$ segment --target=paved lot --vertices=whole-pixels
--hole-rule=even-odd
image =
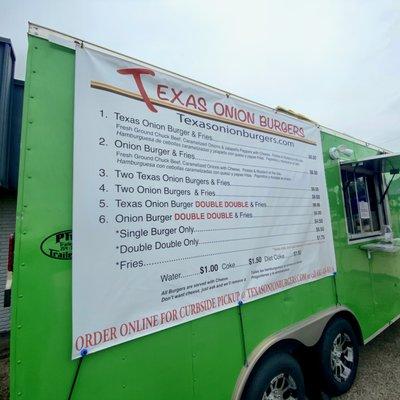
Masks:
[[[396,400],[400,399],[400,321],[398,321],[365,347],[361,349],[360,356],[360,365],[357,379],[351,391],[336,400]],[[7,400],[8,362],[8,355],[7,346],[8,342],[5,337],[0,337],[0,400]]]

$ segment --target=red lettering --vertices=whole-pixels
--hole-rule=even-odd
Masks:
[[[129,332],[128,327],[126,323],[123,323],[120,327],[119,329],[120,333],[120,334],[122,337],[126,336]]]
[[[186,107],[191,106],[195,109],[197,109],[196,99],[195,98],[193,94],[189,95],[189,96],[186,101]]]
[[[207,106],[205,98],[201,97],[199,97],[198,102],[198,107],[200,111],[206,112],[207,110]]]
[[[92,339],[92,334],[85,334],[85,347],[93,346]]]
[[[182,106],[184,106],[184,104],[180,99],[180,95],[184,92],[181,90],[178,92],[176,92],[174,88],[171,88],[171,90],[174,96],[171,100],[172,105],[175,101],[175,100],[179,100],[178,101]]]
[[[223,104],[222,104],[218,102],[217,101],[214,105],[214,110],[215,114],[219,116],[223,116],[224,114],[224,108]]]
[[[153,112],[157,112],[157,110],[153,105],[144,88],[143,83],[141,79],[141,75],[149,75],[153,76],[155,75],[154,71],[151,70],[146,68],[125,68],[117,70],[118,73],[125,75],[132,75],[141,95],[143,99],[143,100],[149,109],[149,110]]]
[[[79,336],[76,340],[75,343],[75,347],[77,351],[80,351],[84,346],[84,340],[83,336]]]
[[[111,327],[110,330],[111,331],[110,334],[111,332],[110,340],[116,339],[117,338],[116,331],[116,327]]]
[[[161,97],[161,95],[165,95],[167,94],[165,90],[161,90],[164,89],[168,89],[168,86],[159,84],[158,86],[157,84],[157,95],[160,100],[167,100],[168,102],[168,98],[166,97]]]
[[[280,126],[280,121],[274,119],[274,129],[277,130],[281,131]]]

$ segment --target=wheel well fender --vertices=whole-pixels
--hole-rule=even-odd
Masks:
[[[357,319],[353,313],[347,310],[342,310],[335,314],[334,314],[328,322],[321,336],[322,337],[328,326],[330,324],[335,320],[339,318],[341,318],[345,320],[350,323],[358,340],[359,345],[362,345],[364,342],[364,340],[361,328],[359,323]]]

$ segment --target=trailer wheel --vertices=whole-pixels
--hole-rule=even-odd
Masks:
[[[305,395],[304,378],[300,367],[297,361],[289,354],[283,352],[281,353],[274,353],[264,360],[251,377],[246,387],[242,400],[305,400]]]
[[[358,340],[350,323],[344,319],[340,318],[333,321],[327,328],[319,344],[318,353],[320,365],[320,371],[323,388],[327,394],[334,396],[338,396],[347,392],[351,387],[354,382],[357,372],[359,357]]]

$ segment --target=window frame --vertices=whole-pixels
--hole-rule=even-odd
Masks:
[[[374,181],[376,199],[378,206],[378,213],[380,228],[380,230],[371,232],[353,233],[349,233],[349,221],[346,206],[346,201],[342,171],[344,171],[346,164],[339,163],[339,170],[341,185],[341,189],[345,222],[348,244],[354,244],[373,240],[374,239],[380,239],[384,238],[384,230],[383,226],[391,224],[390,210],[387,197],[386,195],[381,204],[379,202],[380,200],[379,195],[383,194],[387,185],[386,177],[384,173],[380,172],[374,173],[374,170],[369,170]],[[367,189],[367,195],[369,200],[369,194]],[[357,189],[356,190],[356,196],[358,196]],[[353,224],[353,219],[351,219],[351,223]],[[354,175],[357,171],[353,171]],[[362,175],[367,176],[368,174]],[[355,177],[354,183],[356,181]],[[371,215],[371,210],[369,210]]]

